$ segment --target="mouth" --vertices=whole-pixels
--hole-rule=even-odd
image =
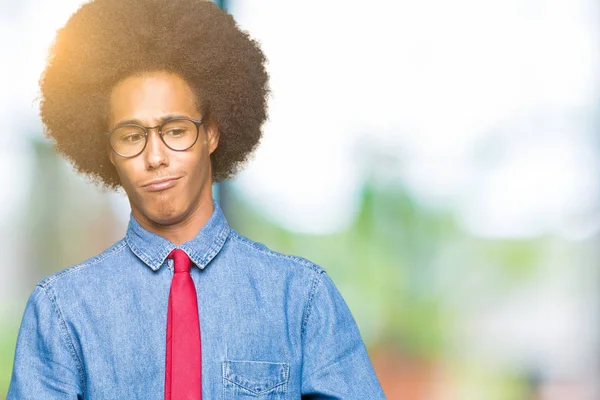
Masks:
[[[141,186],[145,191],[152,192],[160,191],[168,189],[174,187],[177,183],[180,177],[174,178],[166,178],[150,182]]]

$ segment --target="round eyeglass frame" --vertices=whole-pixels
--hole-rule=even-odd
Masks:
[[[185,151],[194,146],[198,139],[200,127],[204,121],[203,119],[197,120],[185,117],[179,117],[175,118],[171,118],[164,121],[159,125],[152,127],[146,127],[141,125],[130,123],[119,125],[107,133],[110,146],[113,152],[124,158],[132,158],[137,156],[145,150],[148,142],[149,130],[154,129],[158,129],[158,133],[161,140],[168,148],[174,151]],[[162,129],[164,125],[173,121],[178,121],[180,120],[186,120],[192,122],[196,127],[196,138],[190,146],[184,149],[174,149],[167,144],[164,139]],[[112,134],[118,129],[122,128],[125,127],[135,127],[140,128],[144,132],[145,138],[144,145],[140,151],[134,155],[127,156],[120,153],[115,150],[110,139]]]

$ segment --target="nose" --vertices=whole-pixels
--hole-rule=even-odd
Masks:
[[[168,166],[168,149],[161,139],[158,131],[158,127],[154,127],[149,129],[148,128],[148,132],[146,148],[144,151],[144,155],[147,167],[147,169],[156,169],[163,165]]]

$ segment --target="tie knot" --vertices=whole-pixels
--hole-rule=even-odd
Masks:
[[[175,249],[169,254],[168,258],[174,259],[174,267],[175,273],[184,272],[189,272],[191,268],[192,262],[188,256],[183,250],[179,249]]]

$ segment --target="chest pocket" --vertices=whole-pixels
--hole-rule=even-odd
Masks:
[[[286,398],[286,392],[289,373],[289,365],[285,363],[280,363],[257,361],[229,361],[227,360],[222,362],[223,380],[223,400],[253,399],[268,400],[282,400]]]

